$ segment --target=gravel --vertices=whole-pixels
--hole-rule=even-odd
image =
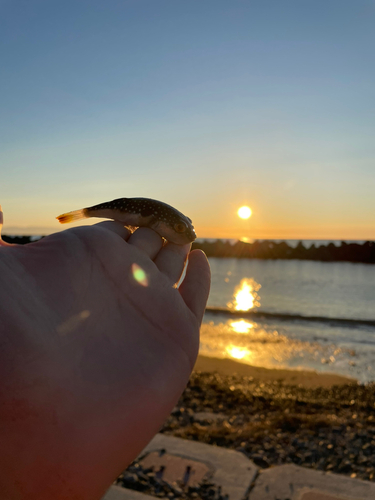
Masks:
[[[322,388],[307,388],[285,385],[280,382],[263,382],[250,377],[224,376],[218,374],[194,372],[186,389],[160,432],[179,437],[237,450],[243,453],[262,469],[289,463],[318,470],[343,474],[349,477],[375,481],[375,384],[362,385],[352,384]],[[120,485],[159,497],[193,499],[226,500],[218,486],[207,481],[195,488],[172,485],[158,479],[152,469],[145,470],[136,460],[116,481]]]
[[[297,386],[287,386],[279,382],[262,382],[250,378],[197,372],[193,374],[187,387],[175,409],[165,423],[161,431],[175,436],[233,449],[243,453],[261,468],[290,463],[319,470],[329,471],[372,481],[375,477],[375,384],[364,385],[352,384],[322,388],[309,389]]]

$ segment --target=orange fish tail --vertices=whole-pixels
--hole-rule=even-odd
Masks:
[[[68,223],[69,223],[76,220],[82,219],[87,217],[86,213],[86,209],[82,209],[70,212],[60,215],[56,218],[61,224]]]

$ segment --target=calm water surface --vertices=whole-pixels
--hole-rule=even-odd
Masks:
[[[258,366],[309,369],[339,373],[357,378],[363,382],[375,380],[375,327],[351,322],[342,321],[332,325],[331,318],[346,320],[375,320],[375,266],[363,264],[337,263],[292,260],[224,259],[211,258],[212,285],[208,306],[212,308],[223,308],[235,310],[255,310],[273,314],[282,313],[290,316],[286,319],[250,317],[233,317],[217,312],[206,313],[201,333],[201,353],[209,356],[234,358],[242,362]],[[303,320],[303,316],[319,316],[322,321],[316,322]]]

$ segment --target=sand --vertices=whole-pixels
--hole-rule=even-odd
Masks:
[[[344,385],[350,383],[357,383],[355,379],[350,378],[336,374],[324,373],[319,373],[314,371],[302,370],[276,369],[272,369],[257,367],[227,359],[221,359],[208,357],[199,355],[194,368],[195,371],[208,372],[217,372],[223,375],[237,375],[247,377],[252,377],[255,379],[263,381],[280,381],[287,385],[299,385],[306,388],[315,388],[320,387],[329,388],[335,385]]]

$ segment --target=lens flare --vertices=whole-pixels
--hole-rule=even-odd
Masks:
[[[131,268],[133,277],[139,284],[145,287],[149,286],[148,285],[148,280],[146,272],[138,265],[135,263],[133,263]]]
[[[79,313],[71,316],[66,321],[61,324],[57,326],[56,331],[61,335],[66,335],[74,331],[79,327],[81,327],[82,323],[88,318],[89,318],[91,314],[89,310],[84,310]]]

